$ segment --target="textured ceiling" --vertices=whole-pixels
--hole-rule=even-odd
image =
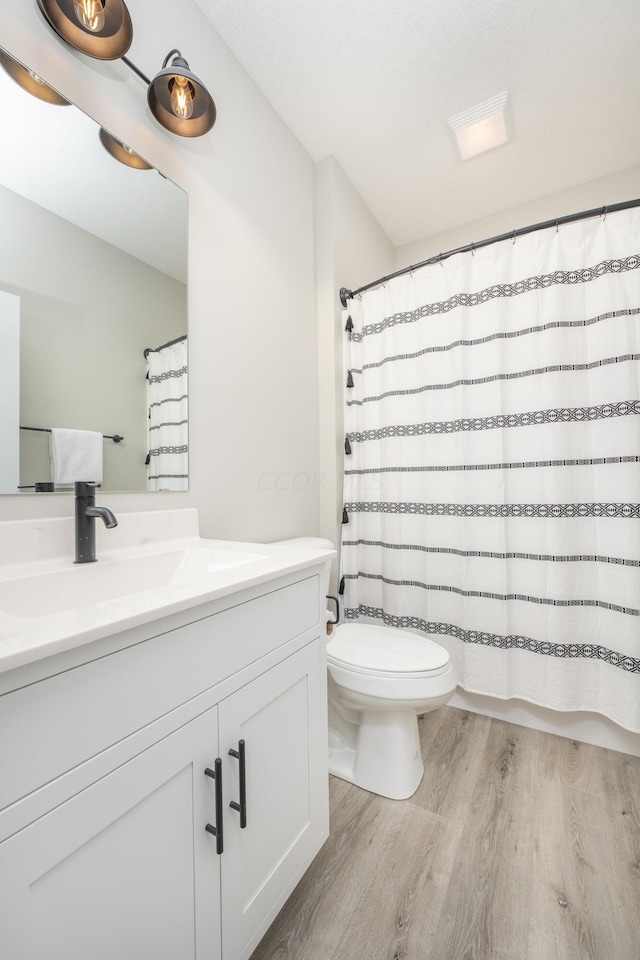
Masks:
[[[640,163],[640,56],[640,0],[365,0],[195,0],[219,33],[316,162],[333,154],[395,245],[406,243]],[[515,137],[509,144],[464,163],[458,159],[446,119],[506,90],[511,94]]]

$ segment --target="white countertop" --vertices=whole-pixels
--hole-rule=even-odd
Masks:
[[[267,544],[200,539],[193,509],[141,514],[123,514],[116,529],[98,537],[97,563],[74,565],[72,552],[61,556],[51,544],[51,534],[64,541],[73,531],[73,518],[53,521],[19,521],[1,525],[5,528],[4,556],[0,552],[0,673],[197,606],[330,560],[336,552],[293,540]],[[41,547],[32,561],[27,561],[23,551],[25,536],[30,548]],[[16,544],[13,554],[6,541],[14,535]],[[14,555],[22,562],[9,562]]]

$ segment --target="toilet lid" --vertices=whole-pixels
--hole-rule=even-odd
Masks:
[[[370,673],[392,677],[412,676],[419,677],[441,672],[449,665],[449,654],[443,647],[427,638],[398,629],[368,624],[343,624],[337,628],[327,647],[327,657],[329,662],[357,672]]]

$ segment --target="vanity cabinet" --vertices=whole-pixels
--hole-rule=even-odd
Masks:
[[[217,717],[215,708],[140,754],[0,845],[0,867],[2,874],[2,955],[15,960],[46,958],[52,960],[170,958],[218,957],[220,948],[219,871],[207,834],[200,827],[210,814],[207,792],[202,786],[203,771],[216,747]],[[194,901],[198,910],[194,924]]]
[[[17,718],[59,699],[50,723],[82,744],[76,766],[67,766],[75,745],[61,749],[58,776],[8,805],[0,817],[6,837],[0,844],[0,954],[12,960],[142,960],[246,960],[328,834],[325,662],[319,627],[318,577],[312,577],[43,680],[0,697],[0,724],[15,710]],[[107,704],[119,697],[118,670],[139,663],[144,668],[147,687],[163,687],[163,703],[175,688],[175,707],[138,728],[130,728],[141,707],[121,702],[122,712],[130,715],[128,736],[121,737],[121,724],[107,723],[95,733],[104,750],[80,760],[87,748],[78,709],[86,700],[86,684]],[[24,763],[29,764],[29,739],[39,728],[46,737],[47,716],[34,715],[22,746]],[[280,608],[282,631],[274,647],[274,613]],[[186,699],[182,665],[192,679],[186,684],[192,696]],[[20,728],[13,725],[11,735],[20,741]],[[228,664],[243,664],[228,676]],[[14,763],[16,786],[23,782]]]
[[[219,708],[219,740],[222,763],[224,851],[220,858],[222,895],[222,957],[243,957],[243,950],[264,917],[270,914],[275,903],[283,904],[291,876],[301,876],[314,846],[316,828],[323,815],[319,801],[323,789],[316,772],[326,766],[327,733],[319,722],[324,710],[318,698],[322,686],[319,675],[320,659],[316,643],[309,645],[222,702]],[[230,801],[240,801],[239,760],[229,754],[230,748],[236,752],[240,740],[244,741],[246,772],[246,826],[242,828],[240,813],[229,807]]]

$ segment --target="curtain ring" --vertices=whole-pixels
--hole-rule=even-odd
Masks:
[[[513,236],[512,245],[515,245],[516,239],[517,234],[515,228],[513,231]]]
[[[474,245],[474,244],[472,241],[470,245],[471,249],[471,253],[472,257],[475,256]]]
[[[607,213],[607,211],[608,209],[606,205],[603,208],[604,212],[603,223],[606,221]]]
[[[559,233],[559,221],[560,220],[556,219],[556,233]]]

